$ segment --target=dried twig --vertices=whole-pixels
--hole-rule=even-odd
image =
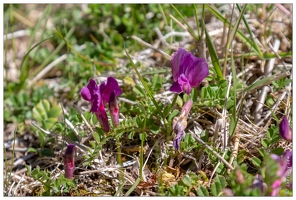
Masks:
[[[162,54],[167,60],[171,60],[172,57],[163,51],[157,48],[156,48],[150,44],[144,41],[138,37],[133,35],[132,37],[131,35],[131,38],[137,41],[145,46],[146,46]]]

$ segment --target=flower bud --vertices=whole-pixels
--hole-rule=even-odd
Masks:
[[[65,176],[66,178],[71,179],[73,178],[73,174],[75,169],[75,144],[68,144],[66,151],[64,155],[64,164]]]
[[[288,120],[286,116],[284,116],[280,124],[279,125],[279,133],[282,138],[286,140],[291,142],[292,140],[292,131],[289,125],[289,124]]]

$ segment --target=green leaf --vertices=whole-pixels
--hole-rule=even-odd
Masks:
[[[49,157],[53,157],[54,154],[53,153],[52,149],[46,148],[45,148],[41,150],[41,155],[44,156]]]
[[[45,137],[43,132],[39,131],[38,132],[40,144],[40,148],[41,146],[43,148],[45,144]]]
[[[141,141],[145,141],[146,139],[146,133],[141,133],[140,132],[139,137]]]
[[[245,149],[244,149],[240,151],[239,152],[237,158],[237,163],[240,164],[243,162],[244,162],[244,161],[247,157],[247,153]]]
[[[51,106],[49,101],[45,99],[41,100],[40,100],[38,104],[33,108],[33,117],[37,122],[41,123],[44,129],[50,129],[53,125],[54,123],[58,121],[58,118],[62,111],[60,107],[56,106]]]
[[[201,186],[195,191],[197,191],[197,195],[200,196],[209,196],[209,192],[208,191],[205,187]]]
[[[30,147],[29,147],[27,152],[30,153],[38,153],[37,149]]]
[[[213,183],[212,183],[211,187],[211,191],[213,196],[218,196],[222,190],[222,187],[220,182],[215,182]]]
[[[158,134],[160,130],[160,127],[157,125],[151,125],[150,127],[150,131],[154,134]]]
[[[92,132],[92,134],[98,145],[100,142],[100,135],[96,132]]]
[[[192,184],[192,179],[187,175],[183,177],[181,181],[184,185],[190,187]]]
[[[259,149],[258,150],[258,151],[263,158],[264,156],[264,150],[265,149],[261,148]]]
[[[211,39],[209,35],[207,30],[205,28],[206,38],[206,43],[208,47],[209,52],[214,68],[219,80],[223,80],[224,79],[220,65],[219,60],[214,44],[213,44]],[[205,27],[204,23],[203,24]]]
[[[251,85],[244,89],[245,92],[251,92],[251,91],[260,87],[262,87],[266,85],[269,85],[273,80],[283,77],[283,78],[289,75],[289,73],[284,73],[282,74],[275,74],[271,76],[269,76],[255,82]]]
[[[261,160],[259,158],[255,157],[253,157],[252,160],[252,162],[255,166],[260,167],[261,167]]]
[[[276,148],[271,151],[272,154],[276,154],[276,155],[280,156],[284,153],[284,149],[280,147],[278,148]]]
[[[222,188],[223,189],[224,189],[226,185],[226,181],[224,177],[219,175],[217,175],[214,180],[214,182],[219,182]]]
[[[268,148],[269,146],[269,139],[265,138],[263,138],[261,144],[262,142],[262,146],[265,148]]]
[[[179,113],[179,111],[175,109],[175,110],[172,111],[168,118],[169,121],[171,122],[175,116],[177,116]]]

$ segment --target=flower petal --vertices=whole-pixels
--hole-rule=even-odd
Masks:
[[[185,59],[190,53],[184,49],[183,48],[179,48],[177,52],[173,55],[171,62],[172,73],[174,81],[176,82],[181,74],[182,73],[183,73],[185,66],[186,68],[184,61],[188,60],[186,59]]]
[[[293,151],[287,150],[283,153],[283,158],[284,156],[285,160],[287,160],[287,167],[290,168],[292,167],[292,152]]]
[[[172,86],[170,87],[170,91],[173,92],[178,93],[178,94],[182,92],[182,88],[180,86],[178,82],[174,82]]]
[[[182,90],[183,91],[184,91],[188,94],[190,94],[192,88],[188,80],[184,74],[180,74],[182,75],[178,78],[178,83],[180,86]]]
[[[87,101],[91,101],[92,97],[91,93],[87,86],[85,87],[83,87],[80,92],[81,95],[83,99]]]
[[[101,97],[99,90],[98,92],[93,95],[93,98],[91,102],[91,107],[90,112],[93,112],[94,113],[98,111],[99,110],[99,106],[100,106],[102,100]]]
[[[118,84],[117,80],[113,77],[108,77],[107,80],[107,84],[104,82],[102,82],[100,86],[102,97],[103,100],[105,104],[108,103],[110,96],[111,93],[114,92],[116,98],[123,93],[122,92],[122,91]]]
[[[194,55],[182,48],[179,48],[177,52],[173,55],[171,62],[172,73],[174,81],[179,83],[180,87],[181,87],[182,91],[184,91],[188,94],[190,93],[192,88],[197,87],[201,83],[204,78],[208,76],[209,72],[208,64],[204,58],[198,58],[194,56]],[[182,75],[186,77],[186,83],[180,84],[180,78]],[[185,80],[183,76],[181,79]],[[172,87],[176,89],[176,86]],[[188,80],[189,84],[187,82]],[[170,90],[173,91],[175,90]]]
[[[90,112],[97,112],[100,104],[101,102],[100,88],[99,87],[96,83],[96,81],[92,79],[91,78],[87,86],[82,88],[80,92],[82,98],[91,103],[91,107]]]
[[[108,102],[109,106],[109,110],[111,118],[113,122],[113,124],[117,126],[119,123],[119,108],[117,100],[115,97],[115,92],[113,91],[110,95],[109,104]]]
[[[178,132],[176,137],[173,143],[173,145],[177,151],[180,147],[180,144],[181,140],[185,134],[185,132],[183,131],[179,132]]]
[[[199,86],[203,79],[204,79],[208,76],[209,72],[208,64],[204,58],[196,58],[196,56],[190,66],[189,65],[185,72],[185,76],[186,76],[190,83],[192,88]]]

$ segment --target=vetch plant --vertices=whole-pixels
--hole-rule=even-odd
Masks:
[[[64,163],[65,177],[69,179],[71,179],[73,178],[73,174],[75,169],[75,144],[68,144],[67,148],[64,155]]]
[[[209,70],[208,65],[205,59],[203,58],[198,58],[193,55],[189,52],[182,48],[179,48],[177,52],[173,55],[171,62],[172,71],[174,82],[170,89],[170,91],[177,93],[181,93],[183,91],[187,93],[188,94],[190,93],[192,88],[199,86],[203,79],[207,77],[209,73]]]
[[[280,124],[279,125],[279,133],[282,138],[286,140],[291,142],[292,140],[292,129],[290,128],[288,120],[286,116],[284,116]]]
[[[108,132],[110,131],[110,126],[108,121],[108,117],[105,109],[105,105],[109,103],[109,109],[113,123],[113,124],[118,125],[118,121],[119,109],[118,104],[116,99],[120,94],[121,96],[122,91],[118,84],[118,83],[115,78],[111,77],[107,77],[107,83],[103,82],[99,85],[97,85],[96,81],[92,79],[91,78],[87,86],[82,88],[80,92],[81,95],[83,99],[90,102],[91,103],[91,107],[90,112],[95,113],[96,116],[101,126],[103,131]]]

